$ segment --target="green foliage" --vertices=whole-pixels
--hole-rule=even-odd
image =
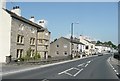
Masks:
[[[96,45],[100,45],[109,46],[115,49],[117,49],[117,46],[115,45],[110,41],[106,42],[102,42],[98,40],[96,44]]]
[[[35,60],[40,59],[41,58],[40,54],[36,52],[33,57]]]
[[[41,57],[39,53],[37,52],[34,53],[32,57],[31,56],[31,51],[32,51],[30,47],[26,52],[25,56],[21,58],[18,58],[22,61],[35,60],[42,58]]]
[[[31,56],[31,48],[30,48],[26,51],[27,57],[29,57]]]

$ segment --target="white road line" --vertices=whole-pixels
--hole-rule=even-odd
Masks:
[[[65,74],[72,76],[74,76],[72,74],[65,72]]]
[[[119,73],[115,73],[118,75],[119,75]]]
[[[117,73],[117,70],[115,70],[115,68],[112,66],[112,64],[110,63],[110,60],[108,61],[109,64],[112,68],[116,74],[119,74],[119,73]],[[109,58],[110,59],[110,58]]]
[[[72,70],[74,68],[69,68],[71,69],[68,69],[57,74],[60,75],[67,72],[68,71]]]
[[[84,66],[87,67],[89,65],[87,64]]]
[[[75,68],[73,69],[79,70],[81,69]]]
[[[76,74],[73,75],[74,77],[78,75],[83,69],[79,70]]]
[[[117,70],[113,70],[116,72],[117,72]]]
[[[90,61],[86,62],[88,63],[92,62]]]
[[[78,67],[82,66],[86,63],[81,63],[83,64],[79,64]]]

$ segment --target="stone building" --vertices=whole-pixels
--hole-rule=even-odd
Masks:
[[[79,57],[81,53],[80,54],[81,49],[80,49],[84,44],[81,43],[81,42],[74,40],[72,41],[73,47],[72,52],[71,49],[71,40],[67,38],[63,37],[61,37],[57,39],[50,43],[50,53],[51,57],[57,57],[70,56],[72,53],[74,58],[76,56],[78,55]],[[82,55],[81,54],[81,56],[82,56]]]
[[[40,56],[44,59],[47,59],[49,54],[50,54],[50,33],[47,28],[42,29],[38,30],[38,38],[37,41],[38,39],[37,47],[37,51],[42,55]]]
[[[1,39],[0,44],[5,43],[3,47],[2,46],[2,50],[0,50],[1,53],[2,51],[2,54],[0,56],[0,62],[6,62],[6,56],[9,57],[11,56],[12,60],[14,60],[25,56],[28,50],[30,49],[30,57],[33,57],[36,52],[41,52],[43,53],[39,53],[41,57],[42,58],[47,59],[48,53],[49,55],[49,51],[50,43],[49,45],[50,36],[50,32],[48,30],[37,23],[34,22],[34,17],[30,17],[32,18],[30,19],[29,20],[21,16],[21,11],[19,7],[20,6],[15,6],[17,7],[12,7],[14,8],[10,11],[4,8],[0,9],[2,10],[2,16],[3,14],[2,18],[3,20],[1,24],[0,25],[2,27],[1,30],[2,32],[0,34],[4,35],[5,36],[1,36]],[[47,48],[48,49],[39,48],[40,46],[39,47],[39,42],[37,41],[42,41],[40,40],[44,41],[43,46]],[[46,44],[45,42],[46,40]]]

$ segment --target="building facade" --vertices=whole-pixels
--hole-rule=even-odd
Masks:
[[[38,37],[37,42],[38,40],[37,45],[37,50],[39,54],[40,52],[40,54],[43,59],[47,59],[49,54],[50,54],[50,32],[45,28],[43,29],[38,30]]]
[[[95,43],[93,41],[89,40],[84,36],[80,35],[79,40],[81,42],[84,44],[85,44],[85,48],[84,51],[86,55],[87,56],[91,55],[95,53]]]
[[[73,48],[71,51],[71,40],[67,38],[63,37],[61,37],[57,39],[52,42],[51,41],[50,48],[50,53],[51,57],[56,57],[60,56],[58,57],[62,56],[60,57],[66,56],[70,56],[72,53],[73,57],[74,57],[78,55],[80,56],[81,53],[79,52],[83,49],[81,47],[85,44],[83,44],[78,41],[74,41],[76,40],[72,41],[73,46],[72,44]]]
[[[3,17],[2,17],[4,21],[3,23],[3,20],[1,24],[0,24],[2,28],[1,27],[1,32],[0,34],[3,36],[0,36],[2,40],[1,39],[0,44],[5,43],[2,48],[2,50],[0,50],[1,53],[2,51],[2,54],[0,56],[0,62],[6,62],[6,57],[11,57],[12,61],[13,60],[27,56],[26,55],[28,50],[29,51],[30,49],[30,54],[29,52],[30,57],[32,57],[37,53],[39,52],[39,53],[41,57],[42,58],[47,59],[47,57],[49,53],[50,41],[49,43],[50,37],[50,32],[48,30],[37,23],[34,22],[34,18],[33,17],[29,20],[21,16],[21,11],[19,7],[20,6],[15,6],[17,7],[12,7],[14,8],[10,11],[6,9],[1,9],[2,11]],[[48,49],[42,50],[44,49],[39,46],[39,40],[45,41],[45,39],[47,43],[44,42],[42,45]],[[43,52],[44,50],[44,54],[40,52],[42,52]],[[47,33],[49,34],[46,34]]]

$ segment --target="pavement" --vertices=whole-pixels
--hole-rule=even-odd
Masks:
[[[111,67],[108,61],[107,62],[108,58],[112,55],[107,54],[102,56],[97,56],[81,59],[79,59],[72,61],[61,63],[56,64],[52,65],[48,65],[44,66],[44,68],[39,67],[34,69],[18,72],[13,73],[9,74],[2,75],[2,78],[5,79],[44,79],[42,80],[47,79],[118,79],[118,77],[117,77],[115,72],[114,71]]]
[[[68,60],[60,62],[58,62],[50,64],[46,64],[42,65],[38,64],[39,65],[34,64],[36,65],[32,64],[33,65],[27,64],[19,64],[21,65],[15,64],[1,64],[2,69],[1,67],[0,71],[0,75],[14,74],[14,73],[26,71],[33,70],[34,69],[48,67],[54,65],[65,63],[75,61],[81,59],[83,59],[91,57],[95,57],[95,55],[93,56],[85,57],[81,58],[77,58],[72,60]]]
[[[116,74],[116,76],[117,74],[120,79],[120,61],[116,59],[112,56],[110,57],[109,57],[108,61],[110,65]]]

